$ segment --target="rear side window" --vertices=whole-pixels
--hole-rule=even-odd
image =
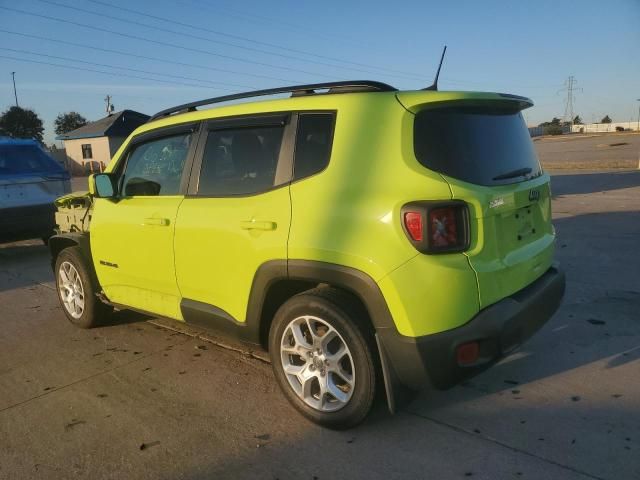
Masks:
[[[321,171],[328,165],[330,157],[334,125],[334,114],[330,113],[310,113],[299,115],[296,140],[294,172],[294,179],[298,179],[310,176]]]
[[[481,185],[496,185],[520,182],[542,173],[527,127],[519,111],[485,107],[449,107],[423,110],[416,115],[414,126],[414,143],[415,155],[420,163],[431,170],[468,182]]]
[[[179,194],[182,174],[192,138],[191,132],[179,135],[169,136],[146,142],[136,146],[129,156],[125,169],[123,181],[124,185],[123,191],[125,196],[144,196],[175,195]]]
[[[64,172],[64,169],[41,149],[34,145],[0,145],[0,176],[24,174],[47,173],[59,173]]]
[[[208,135],[204,153],[198,187],[198,195],[224,196],[252,194],[271,189],[275,184],[276,169],[284,130],[284,126],[266,126],[264,127],[227,129],[210,131]]]

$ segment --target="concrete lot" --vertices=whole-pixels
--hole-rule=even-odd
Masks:
[[[640,479],[640,255],[640,171],[619,171],[606,173],[568,172],[553,177],[555,224],[559,235],[558,256],[568,274],[568,289],[564,304],[552,320],[522,349],[479,377],[447,392],[425,392],[396,416],[390,416],[381,403],[364,425],[346,432],[326,431],[304,420],[290,407],[274,383],[269,364],[246,353],[222,348],[196,330],[124,312],[117,313],[111,325],[90,331],[77,330],[68,323],[58,305],[45,247],[34,241],[0,246],[0,478],[214,478],[325,479],[329,478]],[[158,326],[167,325],[185,333]]]

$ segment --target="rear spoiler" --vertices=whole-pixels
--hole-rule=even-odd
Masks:
[[[526,97],[515,95],[502,93],[480,92],[448,91],[406,91],[397,93],[396,97],[400,104],[405,108],[412,113],[416,113],[424,108],[439,107],[456,104],[458,105],[479,106],[485,105],[498,106],[502,105],[519,111],[533,106],[534,104],[532,100]]]

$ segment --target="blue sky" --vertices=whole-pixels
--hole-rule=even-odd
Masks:
[[[331,0],[320,2],[281,1],[129,0],[0,0],[0,111],[14,105],[11,71],[15,71],[20,105],[34,109],[45,122],[45,142],[53,141],[53,120],[58,113],[75,110],[92,121],[104,116],[104,96],[111,93],[116,110],[127,108],[150,114],[179,103],[244,90],[310,82],[352,79],[376,79],[403,89],[421,88],[431,83],[443,44],[449,45],[440,81],[440,90],[479,90],[509,92],[531,97],[537,105],[524,113],[528,123],[535,124],[564,114],[565,92],[559,92],[568,76],[574,75],[581,89],[575,93],[575,111],[587,122],[609,115],[616,121],[637,120],[640,91],[640,0],[580,1],[489,1],[350,2]]]

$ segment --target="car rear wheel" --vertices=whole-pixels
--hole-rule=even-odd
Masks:
[[[349,428],[361,422],[370,411],[375,396],[376,374],[372,336],[364,320],[364,316],[351,296],[336,289],[323,287],[291,297],[276,313],[270,330],[269,347],[273,370],[279,384],[289,401],[306,417],[317,423],[330,428]]]
[[[55,270],[56,276],[56,286],[63,311],[71,323],[81,328],[91,328],[97,326],[111,310],[109,306],[100,301],[97,295],[97,282],[92,275],[92,271],[79,247],[68,247],[60,252],[56,260]]]

